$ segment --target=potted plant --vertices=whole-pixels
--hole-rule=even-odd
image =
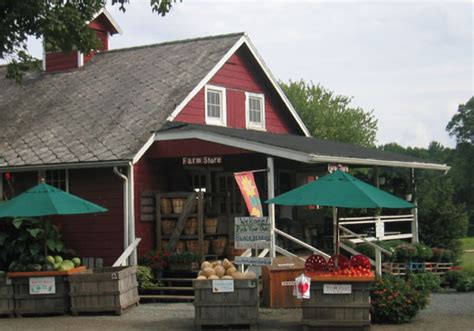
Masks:
[[[174,253],[170,255],[169,260],[169,270],[197,270],[199,267],[200,256],[196,253],[187,251],[189,252],[178,253]]]
[[[155,249],[147,252],[140,258],[139,263],[141,265],[150,267],[153,271],[156,279],[162,278],[163,271],[167,268],[169,264],[170,252],[166,250],[159,250]]]

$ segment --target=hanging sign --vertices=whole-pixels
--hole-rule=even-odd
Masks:
[[[213,280],[212,283],[213,293],[219,293],[234,292],[234,281],[232,280]]]
[[[331,173],[338,170],[345,172],[349,172],[349,168],[348,165],[334,164],[328,164],[328,172]]]
[[[199,157],[183,157],[182,160],[182,164],[185,165],[218,165],[222,164],[222,156],[203,156]]]
[[[55,294],[56,292],[55,281],[55,277],[32,277],[30,278],[29,279],[29,292],[31,295],[48,294]]]
[[[263,212],[258,190],[255,183],[254,176],[252,172],[242,172],[240,173],[234,173],[234,176],[237,183],[244,198],[247,208],[249,212],[250,216],[259,217],[263,217]]]
[[[323,287],[323,293],[326,294],[350,294],[352,293],[351,288],[351,284],[324,284]]]
[[[234,263],[240,265],[240,264],[247,265],[261,266],[264,265],[271,265],[273,260],[269,257],[248,257],[236,256],[234,259]]]
[[[270,248],[271,237],[271,233],[270,228],[271,228],[270,221],[267,217],[235,217],[235,231],[234,244],[235,248],[242,249],[252,248],[253,249],[261,249]]]

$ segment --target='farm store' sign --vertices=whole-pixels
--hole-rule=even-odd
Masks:
[[[222,156],[204,156],[200,157],[183,157],[182,160],[182,164],[185,165],[218,165],[222,164]]]

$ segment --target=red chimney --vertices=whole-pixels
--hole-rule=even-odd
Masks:
[[[85,63],[89,62],[96,52],[92,51],[88,54],[83,54],[77,50],[67,54],[60,52],[46,52],[44,49],[43,64],[43,69],[48,72],[57,72],[82,67]],[[89,24],[89,27],[94,30],[102,45],[103,46],[96,51],[107,51],[109,48],[109,37],[117,33],[122,33],[121,29],[113,19],[108,11],[105,8],[98,12]]]

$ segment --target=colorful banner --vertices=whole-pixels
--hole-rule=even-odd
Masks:
[[[263,215],[262,207],[261,202],[259,196],[258,190],[255,183],[254,176],[252,172],[243,172],[239,173],[234,173],[234,176],[242,194],[245,200],[250,216],[257,217],[262,217]]]

